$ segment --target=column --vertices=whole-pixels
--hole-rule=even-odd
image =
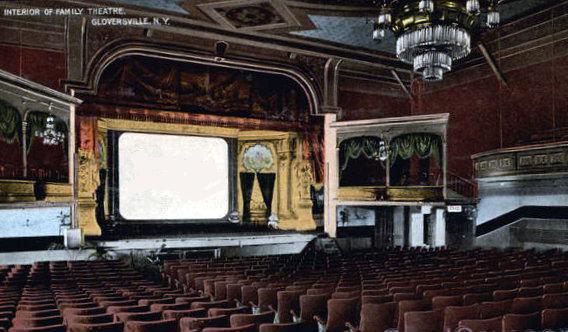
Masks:
[[[421,207],[420,206],[416,207],[410,207],[410,224],[409,241],[410,241],[409,245],[414,247],[419,246],[424,246],[424,215],[422,214]]]
[[[435,209],[433,214],[434,220],[433,219],[434,224],[433,245],[436,246],[446,246],[446,221],[445,210],[446,209],[442,208]]]
[[[404,239],[404,207],[394,207],[393,210],[393,246],[405,246]]]
[[[337,214],[336,210],[337,204],[336,200],[339,182],[338,173],[338,157],[336,149],[337,136],[335,129],[331,128],[331,124],[336,121],[336,114],[329,113],[324,115],[324,147],[325,151],[324,188],[324,231],[331,237],[336,237],[337,219]]]

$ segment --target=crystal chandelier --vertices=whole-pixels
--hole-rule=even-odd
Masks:
[[[487,26],[491,28],[496,27],[499,23],[500,17],[497,8],[497,0],[385,0],[373,28],[373,39],[380,42],[385,36],[387,30],[391,30],[396,35],[396,55],[400,60],[413,66],[415,72],[422,75],[423,79],[427,81],[438,81],[443,79],[444,74],[452,69],[453,62],[467,56],[471,51],[471,33],[482,9],[486,8],[487,18]]]
[[[60,131],[55,128],[55,119],[51,114],[46,118],[46,122],[44,130],[40,131],[36,131],[35,136],[43,139],[43,145],[58,145],[64,142],[65,137],[65,133]]]

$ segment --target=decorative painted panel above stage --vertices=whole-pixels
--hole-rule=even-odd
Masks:
[[[297,122],[295,121],[307,122],[311,107],[302,88],[295,82],[287,77],[259,72],[238,70],[229,68],[190,64],[173,61],[150,59],[138,57],[131,57],[114,63],[105,72],[101,78],[97,100],[104,100],[123,105],[152,107],[151,106],[191,113],[211,114]]]

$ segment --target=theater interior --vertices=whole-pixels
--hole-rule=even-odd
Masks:
[[[0,0],[0,332],[64,331],[73,332],[339,332],[568,331],[568,0],[191,0]]]

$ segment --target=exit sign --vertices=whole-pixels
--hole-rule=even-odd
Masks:
[[[462,211],[463,210],[461,205],[448,205],[447,207],[447,211],[450,213],[461,213]]]

